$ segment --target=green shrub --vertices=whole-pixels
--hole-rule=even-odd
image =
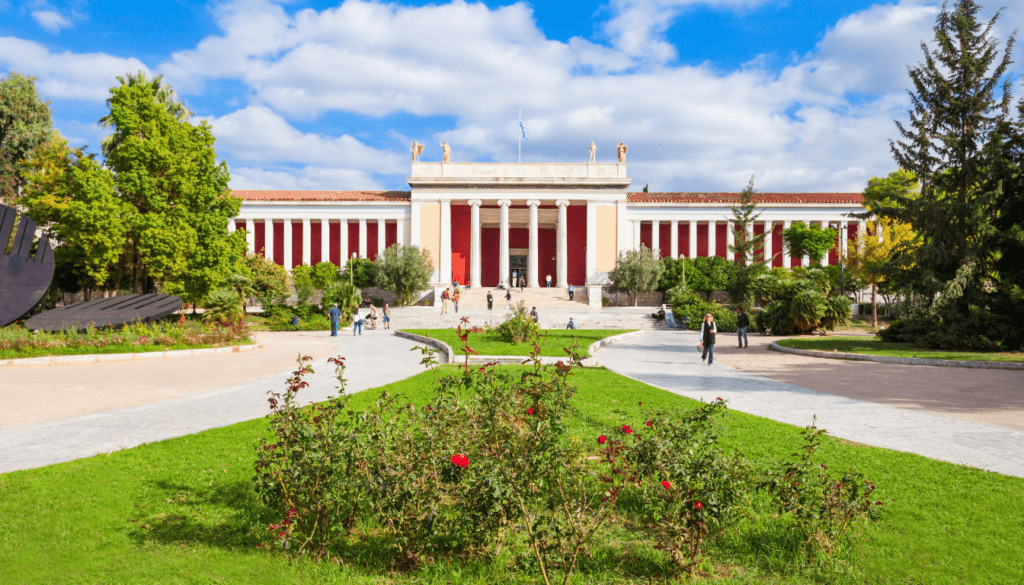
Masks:
[[[321,299],[321,311],[325,313],[336,303],[342,314],[341,318],[341,322],[346,323],[350,323],[352,314],[360,305],[360,297],[359,290],[346,281],[339,281],[324,290]]]
[[[699,330],[705,314],[711,313],[714,317],[718,331],[723,332],[735,332],[737,320],[735,311],[716,302],[705,299],[687,289],[677,288],[671,300],[673,314],[677,320],[687,316],[689,320],[689,330]]]
[[[236,321],[240,319],[242,315],[242,308],[240,304],[240,299],[234,291],[227,288],[223,288],[212,292],[207,296],[203,303],[206,310],[203,315],[204,319],[215,321],[219,323],[226,323]]]
[[[519,301],[513,308],[511,313],[502,324],[497,327],[496,330],[503,340],[509,343],[522,343],[528,340],[535,338],[540,329],[529,314],[523,301]]]

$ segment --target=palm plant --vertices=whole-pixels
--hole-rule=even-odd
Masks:
[[[225,281],[225,287],[233,291],[237,296],[241,303],[241,311],[245,313],[246,298],[252,296],[254,291],[252,279],[237,273],[232,273]]]
[[[203,316],[204,320],[216,321],[220,323],[225,323],[237,320],[241,314],[238,297],[234,291],[228,288],[223,288],[212,292],[206,298],[203,304],[207,308]]]
[[[162,75],[151,79],[144,70],[139,70],[137,74],[127,73],[123,76],[116,76],[117,80],[123,85],[136,86],[148,85],[152,87],[155,101],[165,106],[168,112],[174,116],[177,121],[188,121],[193,114],[176,95],[170,85],[162,82]],[[101,147],[104,157],[108,157],[120,145],[122,138],[117,131],[101,139]],[[106,129],[114,123],[110,113],[100,118],[99,123]],[[107,102],[108,108],[112,105],[109,98]]]

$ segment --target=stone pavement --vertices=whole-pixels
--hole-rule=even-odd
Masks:
[[[829,394],[762,377],[733,368],[718,361],[710,367],[701,361],[696,332],[664,331],[645,331],[644,336],[608,346],[598,354],[599,362],[611,370],[637,380],[690,398],[707,401],[722,397],[731,409],[803,427],[811,424],[813,415],[817,415],[817,426],[828,430],[830,435],[864,444],[918,454],[929,458],[967,465],[1017,477],[1024,477],[1024,432],[926,412]],[[928,366],[894,366],[901,376],[920,376],[923,369],[939,369],[944,376],[951,369]],[[731,336],[723,335],[720,347],[734,342]]]
[[[238,384],[152,403],[0,429],[0,473],[43,466],[199,432],[265,416],[269,411],[266,394],[270,390],[284,391],[286,380],[295,366],[278,373]],[[357,337],[343,331],[335,341],[326,332],[313,334],[335,342],[335,350],[329,354],[346,357],[347,392],[352,393],[398,381],[423,371],[421,353],[410,351],[417,343],[394,336],[389,331],[376,330]],[[304,378],[310,385],[299,392],[298,397],[303,403],[321,400],[337,393],[333,367],[323,357],[312,362],[315,373]],[[188,358],[172,358],[180,361],[177,381],[186,380],[192,375],[202,375],[202,371],[190,370]]]

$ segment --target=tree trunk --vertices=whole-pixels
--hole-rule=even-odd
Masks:
[[[876,294],[877,284],[872,284],[872,321],[873,327],[877,332],[878,328],[877,311]]]

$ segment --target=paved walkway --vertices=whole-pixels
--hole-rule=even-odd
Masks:
[[[1024,478],[1024,432],[926,412],[825,393],[766,378],[731,367],[718,360],[710,367],[702,362],[697,350],[698,336],[697,332],[646,331],[643,336],[606,347],[598,355],[599,362],[613,371],[677,394],[706,401],[722,397],[732,409],[803,427],[811,424],[813,415],[817,415],[817,425],[837,437],[865,444],[919,454],[929,458],[962,464]],[[896,374],[902,376],[928,376],[924,370],[939,370],[939,377],[948,375],[950,368],[923,366],[897,366]],[[731,337],[723,337],[721,346],[732,342]]]
[[[265,416],[269,411],[266,394],[270,390],[283,391],[286,379],[295,368],[298,346],[288,343],[291,364],[273,374],[244,382],[203,392],[140,405],[0,429],[0,473],[43,466],[199,432]],[[388,330],[368,331],[362,337],[343,333],[333,340],[327,332],[310,334],[318,337],[307,341],[308,353],[323,352],[323,341],[334,341],[334,351],[324,352],[331,356],[341,355],[346,358],[347,393],[352,393],[398,381],[423,371],[421,353],[409,351],[416,343],[391,335]],[[327,363],[325,356],[312,362],[315,373],[304,378],[310,385],[297,395],[302,402],[319,401],[337,393],[333,366]],[[179,385],[207,374],[192,357],[118,364],[122,367],[139,365],[177,370],[165,384]],[[96,368],[108,364],[86,364],[75,368],[55,367],[25,368],[19,375],[36,376],[64,369],[63,375],[74,385],[75,372],[81,373],[80,368]],[[229,358],[253,359],[245,354],[224,354],[222,363],[232,363]],[[154,376],[137,379],[142,385],[150,385]],[[5,380],[3,393],[16,391]],[[3,376],[13,374],[14,370],[4,369]],[[260,369],[250,361],[248,367]]]

